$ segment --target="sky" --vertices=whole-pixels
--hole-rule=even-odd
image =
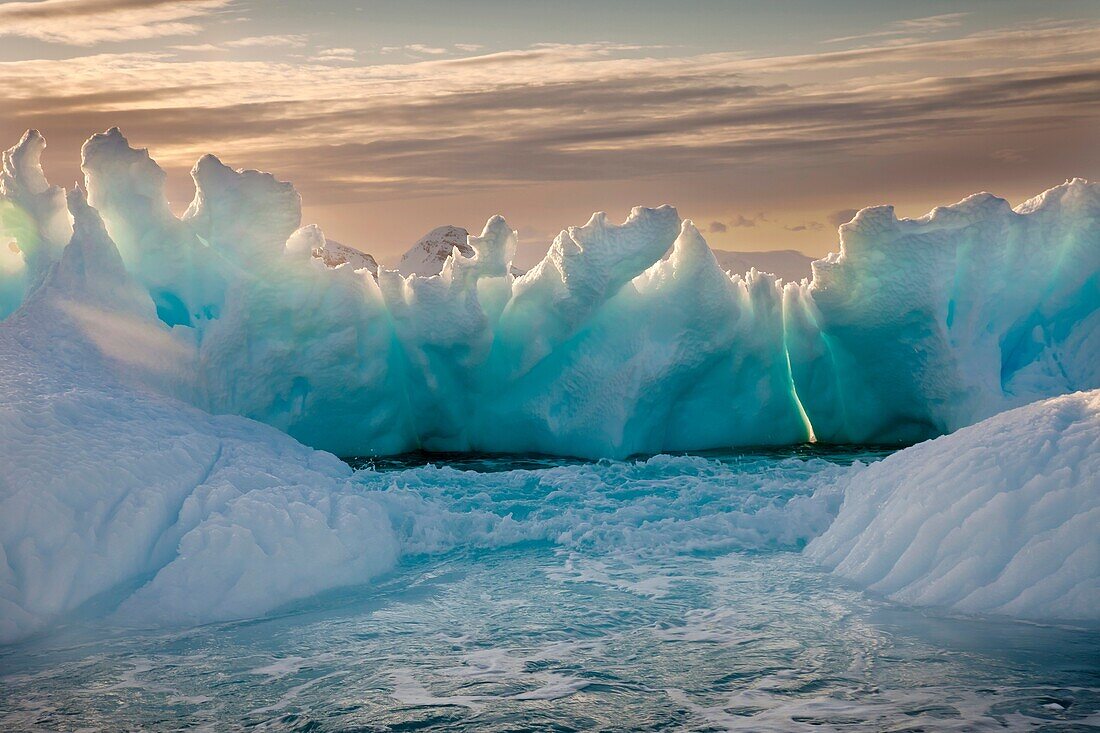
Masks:
[[[189,168],[206,151],[235,167],[264,169],[293,182],[303,196],[305,222],[319,224],[329,237],[374,254],[389,264],[433,226],[452,223],[478,232],[488,216],[500,213],[519,231],[525,259],[536,258],[561,228],[582,224],[598,209],[622,220],[633,205],[672,204],[701,228],[713,248],[738,250],[796,249],[818,256],[836,248],[836,227],[863,206],[889,203],[910,217],[984,189],[1018,203],[1071,177],[1100,178],[1100,1],[786,0],[632,0],[333,0],[34,0],[0,3],[0,148],[14,144],[26,128],[40,128],[49,143],[44,166],[52,182],[68,185],[79,178],[79,147],[90,134],[118,125],[134,146],[146,147],[168,174],[168,195],[177,213],[194,195]]]

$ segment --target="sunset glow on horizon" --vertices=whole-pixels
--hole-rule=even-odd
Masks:
[[[1018,202],[1073,175],[1095,178],[1100,167],[1100,6],[1088,2],[828,3],[655,2],[535,3],[417,1],[408,3],[81,0],[0,2],[0,80],[7,102],[0,139],[12,146],[26,128],[40,128],[49,143],[44,165],[51,182],[67,186],[79,176],[77,150],[87,136],[116,125],[168,171],[171,203],[181,212],[194,192],[187,172],[200,155],[211,151],[231,166],[263,169],[293,183],[303,195],[306,222],[318,223],[330,237],[391,261],[431,227],[450,223],[477,231],[490,215],[502,213],[521,234],[521,260],[541,251],[561,227],[585,222],[594,207],[621,221],[631,205],[672,204],[696,222],[714,248],[752,250],[793,248],[818,256],[835,247],[835,228],[860,207],[889,202],[910,217],[982,189]]]

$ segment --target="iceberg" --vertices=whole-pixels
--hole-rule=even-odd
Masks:
[[[562,230],[538,265],[519,277],[511,267],[519,238],[501,217],[492,218],[478,237],[450,226],[435,230],[413,250],[443,260],[435,275],[388,271],[329,242],[315,225],[301,226],[301,199],[292,186],[258,171],[234,170],[208,154],[194,166],[195,198],[181,219],[171,213],[164,192],[164,174],[146,151],[132,148],[117,128],[91,137],[82,150],[86,190],[131,278],[152,299],[168,350],[140,357],[119,351],[106,363],[148,387],[214,414],[237,414],[272,425],[310,446],[344,455],[373,455],[414,450],[536,452],[592,458],[803,441],[909,443],[940,435],[1026,402],[1100,385],[1100,186],[1075,178],[1013,209],[1004,200],[982,193],[918,219],[898,219],[890,207],[866,208],[840,230],[839,251],[813,263],[813,278],[788,283],[764,273],[727,274],[694,225],[668,206],[636,209],[619,225],[596,213],[586,225]],[[48,185],[38,163],[45,141],[33,131],[5,155],[0,192],[7,252],[0,254],[0,289],[8,312],[32,295],[71,232],[61,189]],[[153,361],[159,366],[142,377],[132,364]]]
[[[808,545],[807,557],[877,592],[907,604],[945,607],[970,613],[987,613],[1048,620],[1100,620],[1100,537],[1096,530],[1100,517],[1100,390],[1063,396],[1017,408],[951,434],[911,447],[858,471],[844,481],[845,501],[829,529]]]
[[[0,174],[0,319],[17,309],[28,292],[38,286],[52,262],[57,260],[72,234],[63,189],[49,184],[41,169],[41,157],[46,146],[45,140],[37,130],[28,130],[18,144],[3,153]]]

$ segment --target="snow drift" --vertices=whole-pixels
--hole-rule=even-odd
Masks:
[[[889,206],[865,210],[840,229],[840,252],[814,263],[812,280],[788,284],[760,272],[728,276],[693,225],[670,207],[636,210],[620,225],[597,213],[587,225],[563,230],[540,263],[520,278],[511,274],[517,236],[500,217],[450,251],[437,276],[402,276],[345,253],[314,226],[300,228],[300,199],[293,187],[257,171],[236,171],[207,155],[194,168],[196,195],[182,220],[171,214],[164,193],[164,174],[145,150],[135,150],[116,129],[91,137],[82,150],[89,202],[97,209],[130,277],[153,300],[165,350],[140,356],[118,349],[106,362],[136,382],[214,413],[240,414],[273,425],[308,445],[342,454],[390,453],[413,449],[513,451],[616,457],[645,452],[804,441],[909,442],[941,434],[1035,399],[1100,385],[1100,187],[1078,178],[1015,208],[985,193],[915,220],[898,220]],[[3,236],[13,243],[0,254],[0,313],[11,312],[37,288],[72,232],[61,189],[47,185],[39,164],[45,141],[32,131],[5,155],[0,185]],[[143,375],[135,362],[159,365]]]
[[[855,473],[847,481],[845,502],[830,528],[807,547],[806,555],[869,588],[908,604],[944,606],[967,612],[983,612],[1044,619],[1100,620],[1100,452],[1100,390],[1058,397],[1012,410],[949,435],[911,447]]]

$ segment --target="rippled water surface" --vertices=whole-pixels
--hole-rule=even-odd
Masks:
[[[0,651],[0,730],[470,730],[729,730],[1100,730],[1100,631],[1046,626],[905,609],[869,596],[803,562],[798,549],[825,528],[842,500],[833,483],[855,461],[877,460],[884,452],[809,448],[595,463],[528,457],[424,457],[363,461],[357,479],[364,491],[382,493],[407,554],[397,570],[364,586],[327,594],[259,620],[159,632],[118,629],[104,613],[42,638]]]

